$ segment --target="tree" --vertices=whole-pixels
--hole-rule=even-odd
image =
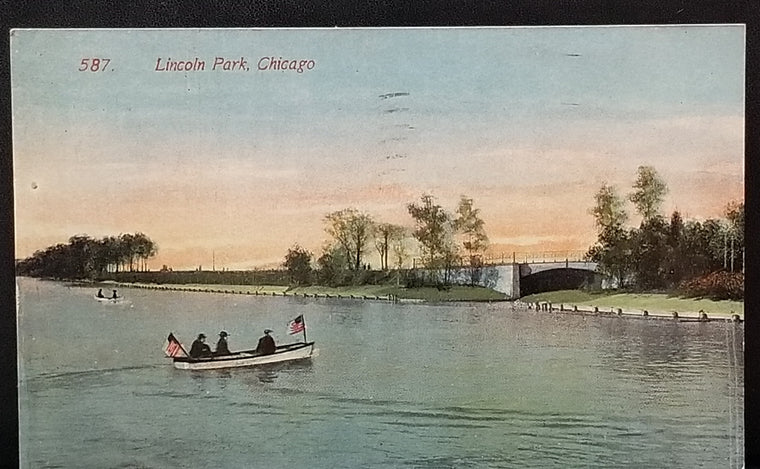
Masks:
[[[671,216],[670,222],[667,231],[666,243],[667,253],[663,263],[667,283],[669,287],[677,286],[685,276],[687,269],[685,261],[689,254],[684,250],[685,236],[685,225],[679,211],[674,211]]]
[[[598,232],[598,241],[588,252],[587,257],[591,260],[598,263],[600,271],[617,281],[618,287],[624,288],[630,273],[632,265],[630,256],[631,252],[631,233],[623,226],[628,217],[623,205],[624,201],[618,196],[614,187],[604,183],[594,196],[595,204],[590,211],[593,215]]]
[[[408,204],[407,208],[410,214],[414,218],[416,225],[413,235],[420,245],[424,264],[429,268],[441,267],[444,257],[451,257],[447,251],[452,247],[451,238],[453,233],[451,228],[451,217],[440,205],[436,204],[432,195],[423,194],[419,205],[412,203]]]
[[[108,261],[107,268],[111,266],[115,272],[119,272],[119,268],[124,262],[124,251],[121,238],[116,236],[109,236],[103,239],[103,243],[105,252],[105,257]]]
[[[731,271],[743,270],[744,266],[745,238],[745,215],[744,202],[731,201],[726,207],[724,212],[728,223],[726,238],[726,244],[730,249]]]
[[[467,255],[471,285],[475,285],[479,280],[480,275],[483,263],[482,254],[487,248],[488,244],[488,238],[484,228],[485,223],[480,217],[480,210],[473,208],[473,199],[462,195],[456,211],[458,216],[453,223],[455,231],[461,235],[462,239],[461,243]]]
[[[722,255],[717,258],[717,252],[714,246],[711,238],[719,233],[720,229],[720,225],[716,220],[708,219],[703,223],[696,221],[689,221],[684,224],[683,235],[683,250],[685,257],[681,260],[681,264],[683,271],[683,278],[687,279],[703,275],[720,268],[722,264]]]
[[[157,247],[155,243],[143,233],[139,232],[132,237],[132,247],[135,257],[140,261],[140,265],[138,266],[138,270],[147,271],[147,260],[152,257],[157,253]]]
[[[373,233],[374,223],[370,216],[353,208],[349,208],[333,212],[325,216],[325,221],[327,225],[325,229],[328,234],[342,247],[345,252],[348,269],[360,270],[362,265],[362,259],[369,241]]]
[[[345,251],[341,246],[335,245],[323,247],[323,252],[317,261],[318,268],[317,273],[317,280],[319,284],[330,286],[339,286],[346,283],[346,268],[347,262]]]
[[[667,186],[653,167],[649,166],[639,166],[637,172],[637,178],[633,186],[635,190],[629,196],[629,200],[633,203],[636,208],[638,213],[642,216],[642,225],[646,222],[657,216],[664,197],[668,190]]]
[[[311,262],[313,254],[296,243],[294,246],[288,249],[283,266],[288,270],[290,278],[292,284],[301,285],[310,283],[311,270]]]
[[[597,228],[601,230],[612,227],[622,227],[627,220],[628,216],[624,208],[624,200],[618,196],[614,187],[604,183],[594,196],[595,204],[591,211],[594,217]]]
[[[120,235],[121,246],[121,253],[125,262],[128,266],[130,272],[134,271],[134,266],[136,255],[136,240],[134,235],[129,233],[125,233]]]
[[[70,278],[86,278],[91,276],[94,270],[94,265],[93,261],[94,253],[94,245],[95,241],[87,235],[77,235],[70,237],[67,249],[68,253],[67,255],[68,259],[66,271],[61,273],[63,277]]]
[[[403,267],[404,263],[409,257],[409,252],[407,248],[407,243],[408,229],[402,227],[402,233],[398,238],[394,238],[392,244],[392,248],[394,256],[395,269],[399,270]]]
[[[602,273],[616,281],[618,288],[626,288],[632,267],[632,261],[631,257],[632,247],[632,233],[624,227],[616,225],[604,228],[599,234],[597,243],[590,248],[586,256],[590,260],[598,263],[598,268]]]
[[[405,232],[405,228],[401,226],[388,223],[380,223],[375,226],[375,246],[380,256],[381,266],[381,270],[387,270],[389,267],[388,255],[392,245],[397,244],[399,240],[403,239]]]
[[[669,227],[666,221],[660,216],[655,216],[644,221],[639,229],[633,232],[631,254],[636,285],[640,289],[663,289],[666,285],[666,271],[664,261],[668,254],[668,247],[667,243]]]

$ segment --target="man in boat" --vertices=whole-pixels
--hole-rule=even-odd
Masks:
[[[105,298],[102,291],[102,287],[98,292],[97,295],[98,298]]]
[[[201,333],[198,337],[192,344],[189,354],[191,358],[203,358],[212,356],[212,352],[209,346],[204,343],[206,338],[205,334]]]
[[[276,346],[273,338],[269,334],[274,331],[265,328],[264,332],[264,336],[260,338],[256,350],[256,352],[262,355],[272,354],[276,351]]]
[[[111,299],[117,299],[118,297],[117,292],[118,291],[114,289],[113,292]]]
[[[227,340],[228,333],[225,331],[221,331],[219,334],[220,337],[217,343],[216,348],[214,354],[218,356],[221,355],[228,355],[232,352],[229,351]]]

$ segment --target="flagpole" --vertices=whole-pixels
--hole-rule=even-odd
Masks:
[[[304,318],[302,314],[302,319],[303,333],[304,343],[307,343],[306,336],[305,318]]]

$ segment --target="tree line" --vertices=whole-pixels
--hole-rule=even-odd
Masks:
[[[36,252],[31,256],[17,263],[16,270],[19,275],[65,279],[95,279],[108,272],[131,271],[148,271],[147,260],[157,254],[158,246],[147,236],[140,232],[133,234],[128,233],[117,236],[108,236],[98,239],[92,238],[86,235],[76,235],[69,238],[68,243],[61,243]]]
[[[598,263],[600,271],[611,280],[612,286],[637,290],[688,290],[695,280],[717,271],[741,273],[744,267],[744,202],[730,202],[725,208],[723,219],[710,218],[703,221],[684,219],[679,211],[673,211],[668,218],[661,214],[661,206],[668,191],[668,186],[652,166],[640,166],[631,192],[625,197],[620,195],[614,187],[605,183],[595,194],[595,204],[591,211],[594,217],[598,235],[597,241],[588,251],[587,258]],[[629,214],[626,209],[626,202],[631,202],[641,219],[639,227],[628,227]],[[743,297],[743,280],[741,289],[723,296],[734,297]]]
[[[329,236],[314,266],[314,254],[297,244],[288,250],[283,265],[289,272],[293,283],[301,285],[314,282],[327,285],[340,285],[352,283],[363,283],[369,279],[371,267],[366,261],[368,254],[374,246],[380,260],[379,271],[387,272],[393,268],[398,273],[411,257],[409,239],[416,240],[420,255],[420,265],[413,259],[414,267],[424,267],[430,277],[426,279],[408,277],[405,281],[440,283],[448,283],[448,276],[454,266],[469,266],[469,280],[472,285],[477,284],[483,261],[483,255],[488,246],[488,238],[479,209],[475,208],[473,199],[463,195],[453,213],[441,206],[432,195],[423,194],[418,203],[407,203],[407,210],[415,225],[410,227],[378,221],[370,215],[355,208],[347,208],[329,213],[324,217],[325,231]],[[437,272],[444,272],[442,280]]]
[[[731,202],[725,208],[723,219],[685,220],[676,209],[667,219],[660,210],[669,188],[652,166],[640,166],[630,193],[621,196],[615,187],[604,183],[595,194],[591,210],[597,229],[597,240],[586,254],[587,259],[598,263],[599,269],[613,287],[643,291],[684,289],[698,294],[736,298],[743,298],[744,238],[744,202]],[[385,222],[355,208],[347,208],[327,213],[323,219],[326,238],[318,257],[297,243],[287,250],[283,264],[292,285],[316,284],[333,286],[387,281],[393,273],[398,282],[401,277],[408,286],[449,284],[455,268],[465,273],[467,284],[480,284],[483,274],[483,258],[489,244],[484,222],[472,198],[462,195],[454,211],[446,210],[431,194],[423,194],[418,201],[405,205],[413,224],[405,226]],[[85,235],[72,236],[67,243],[48,247],[17,263],[17,274],[39,277],[75,279],[97,278],[113,272],[147,272],[147,260],[157,253],[157,245],[143,233],[127,234],[96,239]],[[628,201],[642,220],[638,227],[629,226]],[[373,269],[367,260],[374,250],[381,264]],[[707,275],[721,271],[728,275]],[[404,269],[411,262],[413,269]]]

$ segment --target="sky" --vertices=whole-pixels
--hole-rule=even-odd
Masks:
[[[720,217],[728,202],[744,200],[744,27],[739,25],[683,26],[488,28],[79,30],[14,30],[11,43],[16,258],[23,258],[80,233],[95,237],[141,232],[149,236],[160,249],[149,267],[250,269],[277,266],[296,242],[319,256],[328,239],[323,218],[332,211],[353,207],[380,221],[413,226],[406,207],[428,193],[452,213],[462,194],[472,198],[484,221],[492,255],[515,252],[584,251],[597,239],[591,208],[600,185],[611,183],[622,197],[630,193],[639,165],[654,166],[670,188],[661,209],[665,216],[678,209],[687,220]],[[166,71],[167,62],[205,61],[205,70]],[[280,60],[299,60],[310,70],[274,70],[268,66]],[[80,71],[83,59],[110,59],[106,68]],[[632,204],[627,204],[632,224],[637,223]]]

